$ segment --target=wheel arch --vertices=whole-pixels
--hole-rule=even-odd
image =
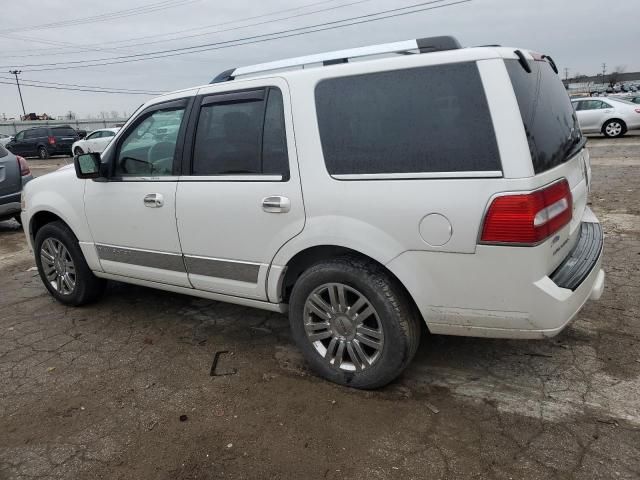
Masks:
[[[391,270],[385,265],[371,256],[354,249],[338,245],[326,244],[308,247],[298,252],[289,259],[285,266],[280,272],[280,276],[275,283],[277,286],[277,295],[281,302],[288,303],[291,292],[295,283],[302,273],[313,265],[324,260],[328,260],[347,255],[356,257],[375,264],[385,271],[399,286],[404,292],[418,315],[422,318],[420,311],[413,297],[400,278]]]
[[[71,224],[59,215],[49,210],[39,210],[31,215],[28,227],[32,245],[38,230],[48,223],[59,221],[65,224],[77,239],[78,237]]]
[[[604,134],[605,128],[608,123],[612,121],[617,121],[621,123],[622,127],[622,132],[625,133],[628,131],[627,125],[625,121],[621,118],[617,117],[613,117],[605,120],[601,126],[600,132]]]

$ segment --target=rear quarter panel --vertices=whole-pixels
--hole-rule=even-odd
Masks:
[[[476,248],[479,229],[487,203],[495,192],[529,187],[527,179],[533,174],[528,147],[515,96],[510,88],[510,81],[501,58],[486,58],[477,62],[485,90],[503,167],[503,178],[458,178],[347,180],[338,180],[328,174],[325,164],[319,134],[314,94],[316,85],[324,78],[380,71],[385,69],[417,67],[451,61],[449,57],[431,54],[413,56],[400,62],[386,59],[384,64],[375,65],[375,61],[334,66],[330,69],[318,69],[318,75],[293,75],[286,77],[291,86],[293,113],[307,220],[304,231],[283,247],[274,260],[274,264],[281,265],[298,251],[309,246],[325,244],[340,245],[359,250],[383,263],[408,250],[473,253]],[[451,239],[443,245],[429,245],[420,234],[421,220],[433,212],[444,216],[450,224]],[[458,61],[469,61],[463,55]]]

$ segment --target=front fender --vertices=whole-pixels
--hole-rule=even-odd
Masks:
[[[28,239],[33,240],[33,229],[32,221],[35,215],[40,212],[49,212],[61,218],[73,232],[80,242],[93,242],[84,211],[84,195],[85,181],[75,178],[75,170],[68,169],[51,173],[35,179],[27,184],[24,190],[25,208],[22,217]]]

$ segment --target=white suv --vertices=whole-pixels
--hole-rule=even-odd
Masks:
[[[31,181],[25,189],[22,219],[45,287],[63,304],[81,305],[98,298],[109,279],[279,312],[288,312],[294,339],[315,371],[335,382],[361,388],[381,387],[399,375],[416,353],[423,323],[434,334],[513,338],[543,338],[558,334],[589,298],[598,299],[603,289],[602,228],[586,204],[590,182],[589,156],[572,107],[552,59],[528,51],[497,47],[462,48],[449,36],[367,47],[234,69],[219,75],[211,84],[167,94],[146,103],[133,115],[103,153],[76,156],[74,166]]]

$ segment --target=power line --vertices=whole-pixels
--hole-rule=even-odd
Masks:
[[[200,0],[182,0],[178,1],[172,0],[163,0],[163,1],[131,8],[92,16],[47,23],[29,27],[33,30],[40,30],[66,27],[99,22],[155,12],[161,10],[172,8],[186,4],[195,2]],[[4,29],[3,33],[10,33],[24,31],[24,27],[15,27],[15,28]]]
[[[72,84],[55,82],[34,80],[32,79],[24,79],[23,77],[23,82],[27,82],[31,83],[48,85],[67,86],[103,90],[114,90],[120,92],[124,92],[139,93],[141,92],[146,93],[161,94],[166,92],[164,91],[147,91],[139,89],[132,89],[113,87],[106,87],[91,85]],[[7,80],[11,78],[0,76],[0,80],[1,78]]]
[[[115,46],[108,49],[95,49],[99,51],[106,50],[128,49],[134,47],[175,41],[238,30],[246,28],[268,24],[279,21],[287,20],[334,10],[364,3],[370,2],[373,0],[358,0],[342,4],[283,17],[233,27],[229,28],[186,35],[176,38],[170,38],[146,42],[136,42],[121,46]],[[221,23],[194,29],[199,30],[204,28],[209,29],[217,26],[221,26],[255,19],[268,17],[289,11],[294,11],[320,4],[324,4],[334,2],[335,0],[324,1],[315,3],[302,7],[298,7],[236,20]],[[15,55],[4,55],[8,58],[15,57],[23,57],[61,55],[66,55],[76,53],[81,53],[82,51],[74,52],[60,52],[47,54]],[[170,33],[158,34],[141,38],[149,38],[168,35],[175,35],[186,32],[193,32],[194,28]],[[111,43],[118,43],[127,42],[136,39],[130,39]],[[86,46],[91,46],[96,44],[90,44]]]
[[[86,89],[67,87],[61,87],[42,85],[38,85],[30,84],[23,82],[21,86],[26,87],[47,89],[62,90],[75,91],[82,92],[101,93],[114,94],[137,95],[158,95],[158,92],[147,92],[139,91],[141,92],[123,91],[104,90],[92,89]],[[5,81],[0,79],[0,84],[13,85],[13,82]],[[23,106],[23,112],[24,110],[24,104]]]
[[[80,61],[23,65],[19,67],[50,67],[27,70],[34,72],[39,71],[62,70],[77,68],[84,68],[125,63],[162,58],[227,48],[243,45],[261,43],[278,39],[286,38],[367,23],[385,19],[398,17],[415,13],[457,5],[470,2],[473,0],[460,0],[441,5],[425,6],[446,1],[447,0],[432,0],[416,4],[344,19],[269,33],[231,40],[204,44],[187,47],[130,55]],[[414,9],[410,11],[402,11],[402,10]]]
[[[304,9],[323,4],[332,3],[339,0],[323,0],[296,7],[273,11],[269,13],[231,20],[214,24],[168,32],[156,34],[133,37],[128,39],[112,41],[110,44],[117,44],[126,43],[138,40],[168,36],[200,30],[213,28],[275,15]],[[103,45],[103,43],[85,44],[76,44],[65,42],[57,43],[43,40],[42,43],[47,43],[64,45],[70,48],[78,48],[89,49],[96,46]],[[56,48],[40,48],[38,49],[30,49],[14,50],[11,52],[48,51]],[[47,53],[33,55],[9,55],[9,57],[16,56],[38,56],[47,55]],[[112,48],[127,48],[131,45],[126,45]],[[21,37],[25,40],[33,40],[32,37]],[[65,52],[68,53],[81,53],[85,50],[80,50],[76,52]],[[4,36],[1,32],[0,36]],[[349,4],[343,6],[349,6]]]

